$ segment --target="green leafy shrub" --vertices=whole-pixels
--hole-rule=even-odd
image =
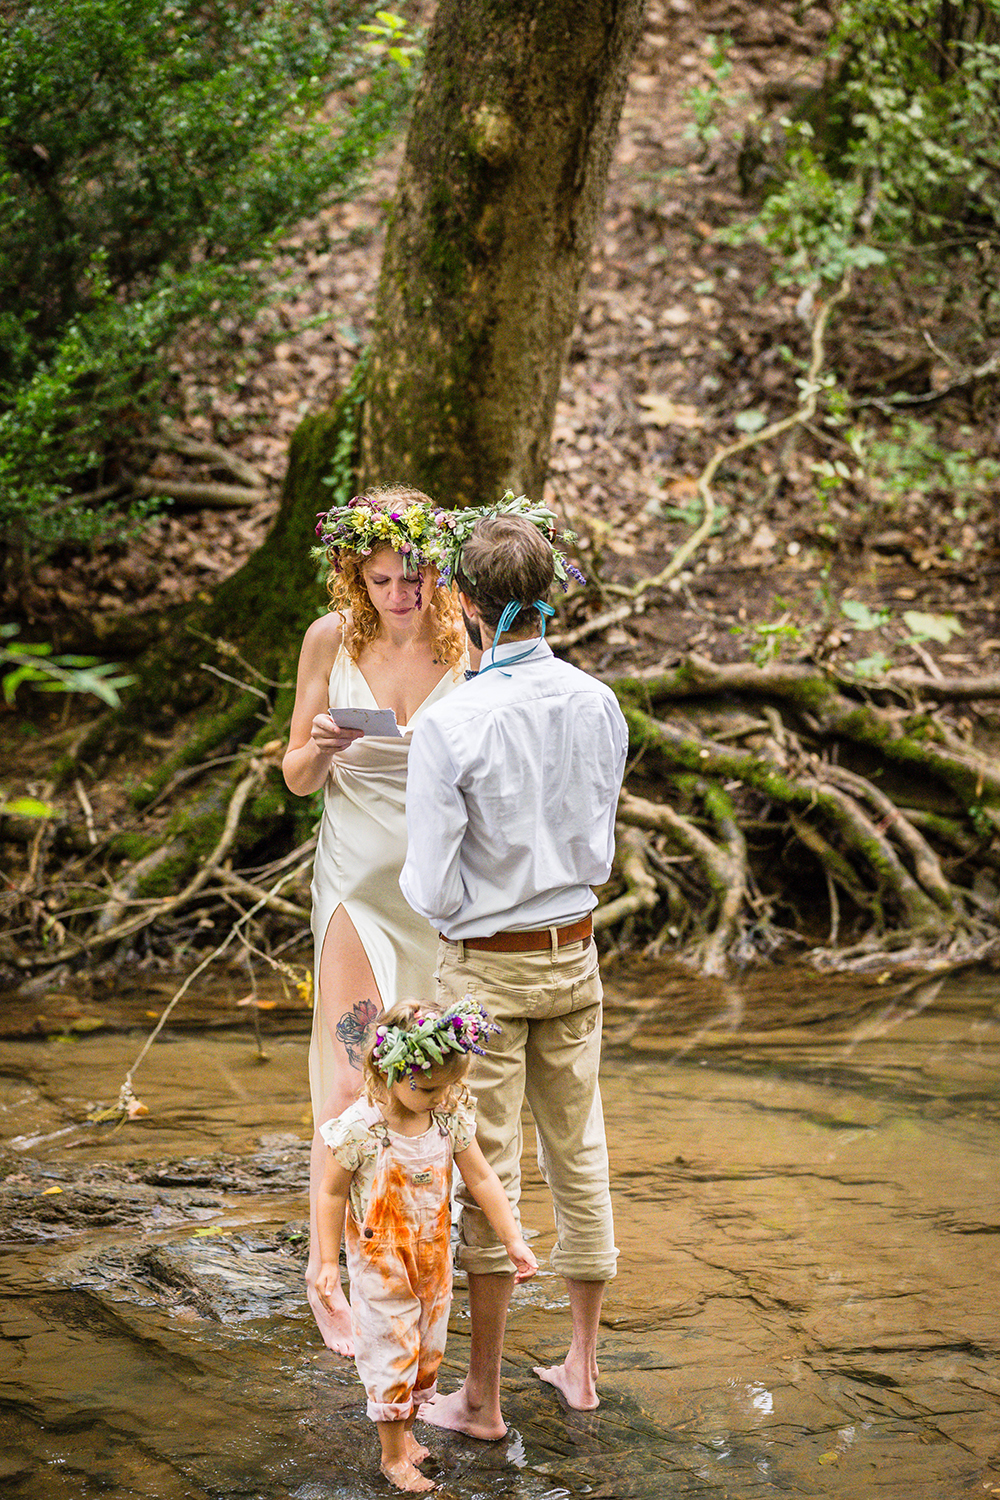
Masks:
[[[73,489],[97,483],[115,432],[163,397],[156,357],[184,324],[225,313],[252,316],[266,297],[267,257],[283,231],[343,194],[398,118],[410,85],[389,51],[370,52],[363,28],[375,6],[307,0],[251,0],[232,6],[213,0],[11,0],[0,33],[0,443],[0,545],[21,558],[105,534],[112,515],[73,500]]]
[[[840,0],[829,39],[827,83],[794,118],[782,118],[783,158],[754,229],[779,256],[780,279],[806,285],[839,280],[849,267],[902,261],[918,246],[938,248],[952,260],[983,256],[983,235],[994,241],[1000,226],[1000,5],[994,0],[974,6],[950,5],[940,0]]]

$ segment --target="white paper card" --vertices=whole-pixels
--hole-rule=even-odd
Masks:
[[[401,737],[395,714],[392,709],[335,708],[330,711],[332,717],[340,728],[360,729],[365,734],[384,737]]]

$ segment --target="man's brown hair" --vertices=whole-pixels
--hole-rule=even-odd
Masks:
[[[514,601],[522,607],[507,629],[514,635],[538,622],[532,607],[536,599],[544,602],[554,579],[554,564],[552,548],[536,525],[520,516],[501,515],[478,520],[462,549],[455,576],[459,589],[476,605],[489,628],[494,631],[507,604]]]

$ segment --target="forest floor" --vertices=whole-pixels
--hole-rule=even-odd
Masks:
[[[561,390],[546,497],[580,536],[580,560],[591,579],[628,583],[657,573],[701,519],[696,480],[713,453],[758,424],[794,412],[810,351],[809,307],[798,288],[775,285],[772,262],[759,244],[727,245],[719,231],[750,216],[757,160],[748,147],[821,77],[826,9],[740,0],[652,0],[628,92],[606,205]],[[996,453],[996,380],[963,385],[957,374],[992,355],[976,329],[915,284],[870,280],[836,309],[826,334],[824,366],[849,398],[849,421],[839,427],[821,419],[721,465],[714,484],[718,514],[713,531],[670,587],[648,592],[641,612],[576,647],[575,660],[605,675],[674,660],[688,649],[715,660],[820,659],[833,666],[876,656],[926,673],[986,675],[1000,670],[1000,483],[947,456],[962,450],[976,460]],[[380,263],[382,227],[399,157],[397,146],[352,201],[331,207],[291,238],[277,267],[275,304],[250,329],[224,324],[185,341],[173,358],[181,439],[218,444],[259,471],[268,498],[238,511],[173,507],[137,541],[39,570],[21,607],[63,649],[128,642],[134,628],[220,582],[260,544],[276,511],[289,439],[303,415],[329,404],[343,388],[366,341]],[[176,480],[231,479],[220,467],[168,449],[142,458],[148,476]],[[561,625],[571,628],[599,610],[592,591],[569,598]],[[889,394],[917,402],[893,419],[869,402]],[[850,448],[851,431],[870,456],[865,476]],[[868,606],[850,620],[841,610],[846,599]],[[838,460],[844,473],[832,489],[825,483]]]
[[[726,231],[751,218],[767,160],[757,144],[821,80],[827,10],[786,0],[764,6],[741,0],[651,0],[622,118],[604,214],[561,387],[545,498],[578,535],[577,555],[591,583],[567,596],[553,630],[570,659],[606,678],[671,669],[689,652],[717,664],[790,662],[865,685],[892,670],[932,678],[993,680],[978,700],[945,692],[936,713],[950,738],[1000,758],[1000,494],[996,376],[969,378],[998,355],[976,314],[977,288],[948,297],[915,275],[860,279],[829,317],[822,343],[824,377],[834,378],[844,419],[834,423],[826,398],[810,421],[724,459],[714,475],[715,524],[675,575],[594,631],[587,623],[622,610],[621,588],[658,576],[703,520],[699,478],[720,451],[796,411],[815,342],[817,303],[802,287],[780,285],[772,258],[758,242],[731,243]],[[18,602],[26,637],[123,663],[161,630],[170,610],[210,591],[259,548],[276,513],[291,435],[305,414],[328,407],[343,390],[367,341],[381,259],[382,233],[401,150],[397,144],[352,201],[330,207],[291,237],[275,269],[275,301],[249,329],[226,323],[188,335],[171,357],[178,402],[172,432],[132,451],[136,471],[164,481],[232,482],[231,462],[197,453],[208,444],[256,471],[263,497],[238,509],[172,507],[137,540],[41,567]],[[0,786],[51,797],[50,766],[71,727],[94,715],[88,700],[21,692],[2,714]],[[128,819],[125,766],[64,798],[103,828]],[[26,872],[9,889],[32,886],[38,844],[29,838]],[[142,754],[168,755],[175,744],[146,735]],[[30,917],[36,928],[56,895]]]

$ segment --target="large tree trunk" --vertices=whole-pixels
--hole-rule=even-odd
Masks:
[[[384,255],[368,389],[362,424],[362,468],[366,480],[406,479],[449,506],[488,502],[507,489],[539,496],[546,476],[551,428],[565,354],[602,204],[629,68],[642,20],[641,0],[441,0],[431,34]]]

